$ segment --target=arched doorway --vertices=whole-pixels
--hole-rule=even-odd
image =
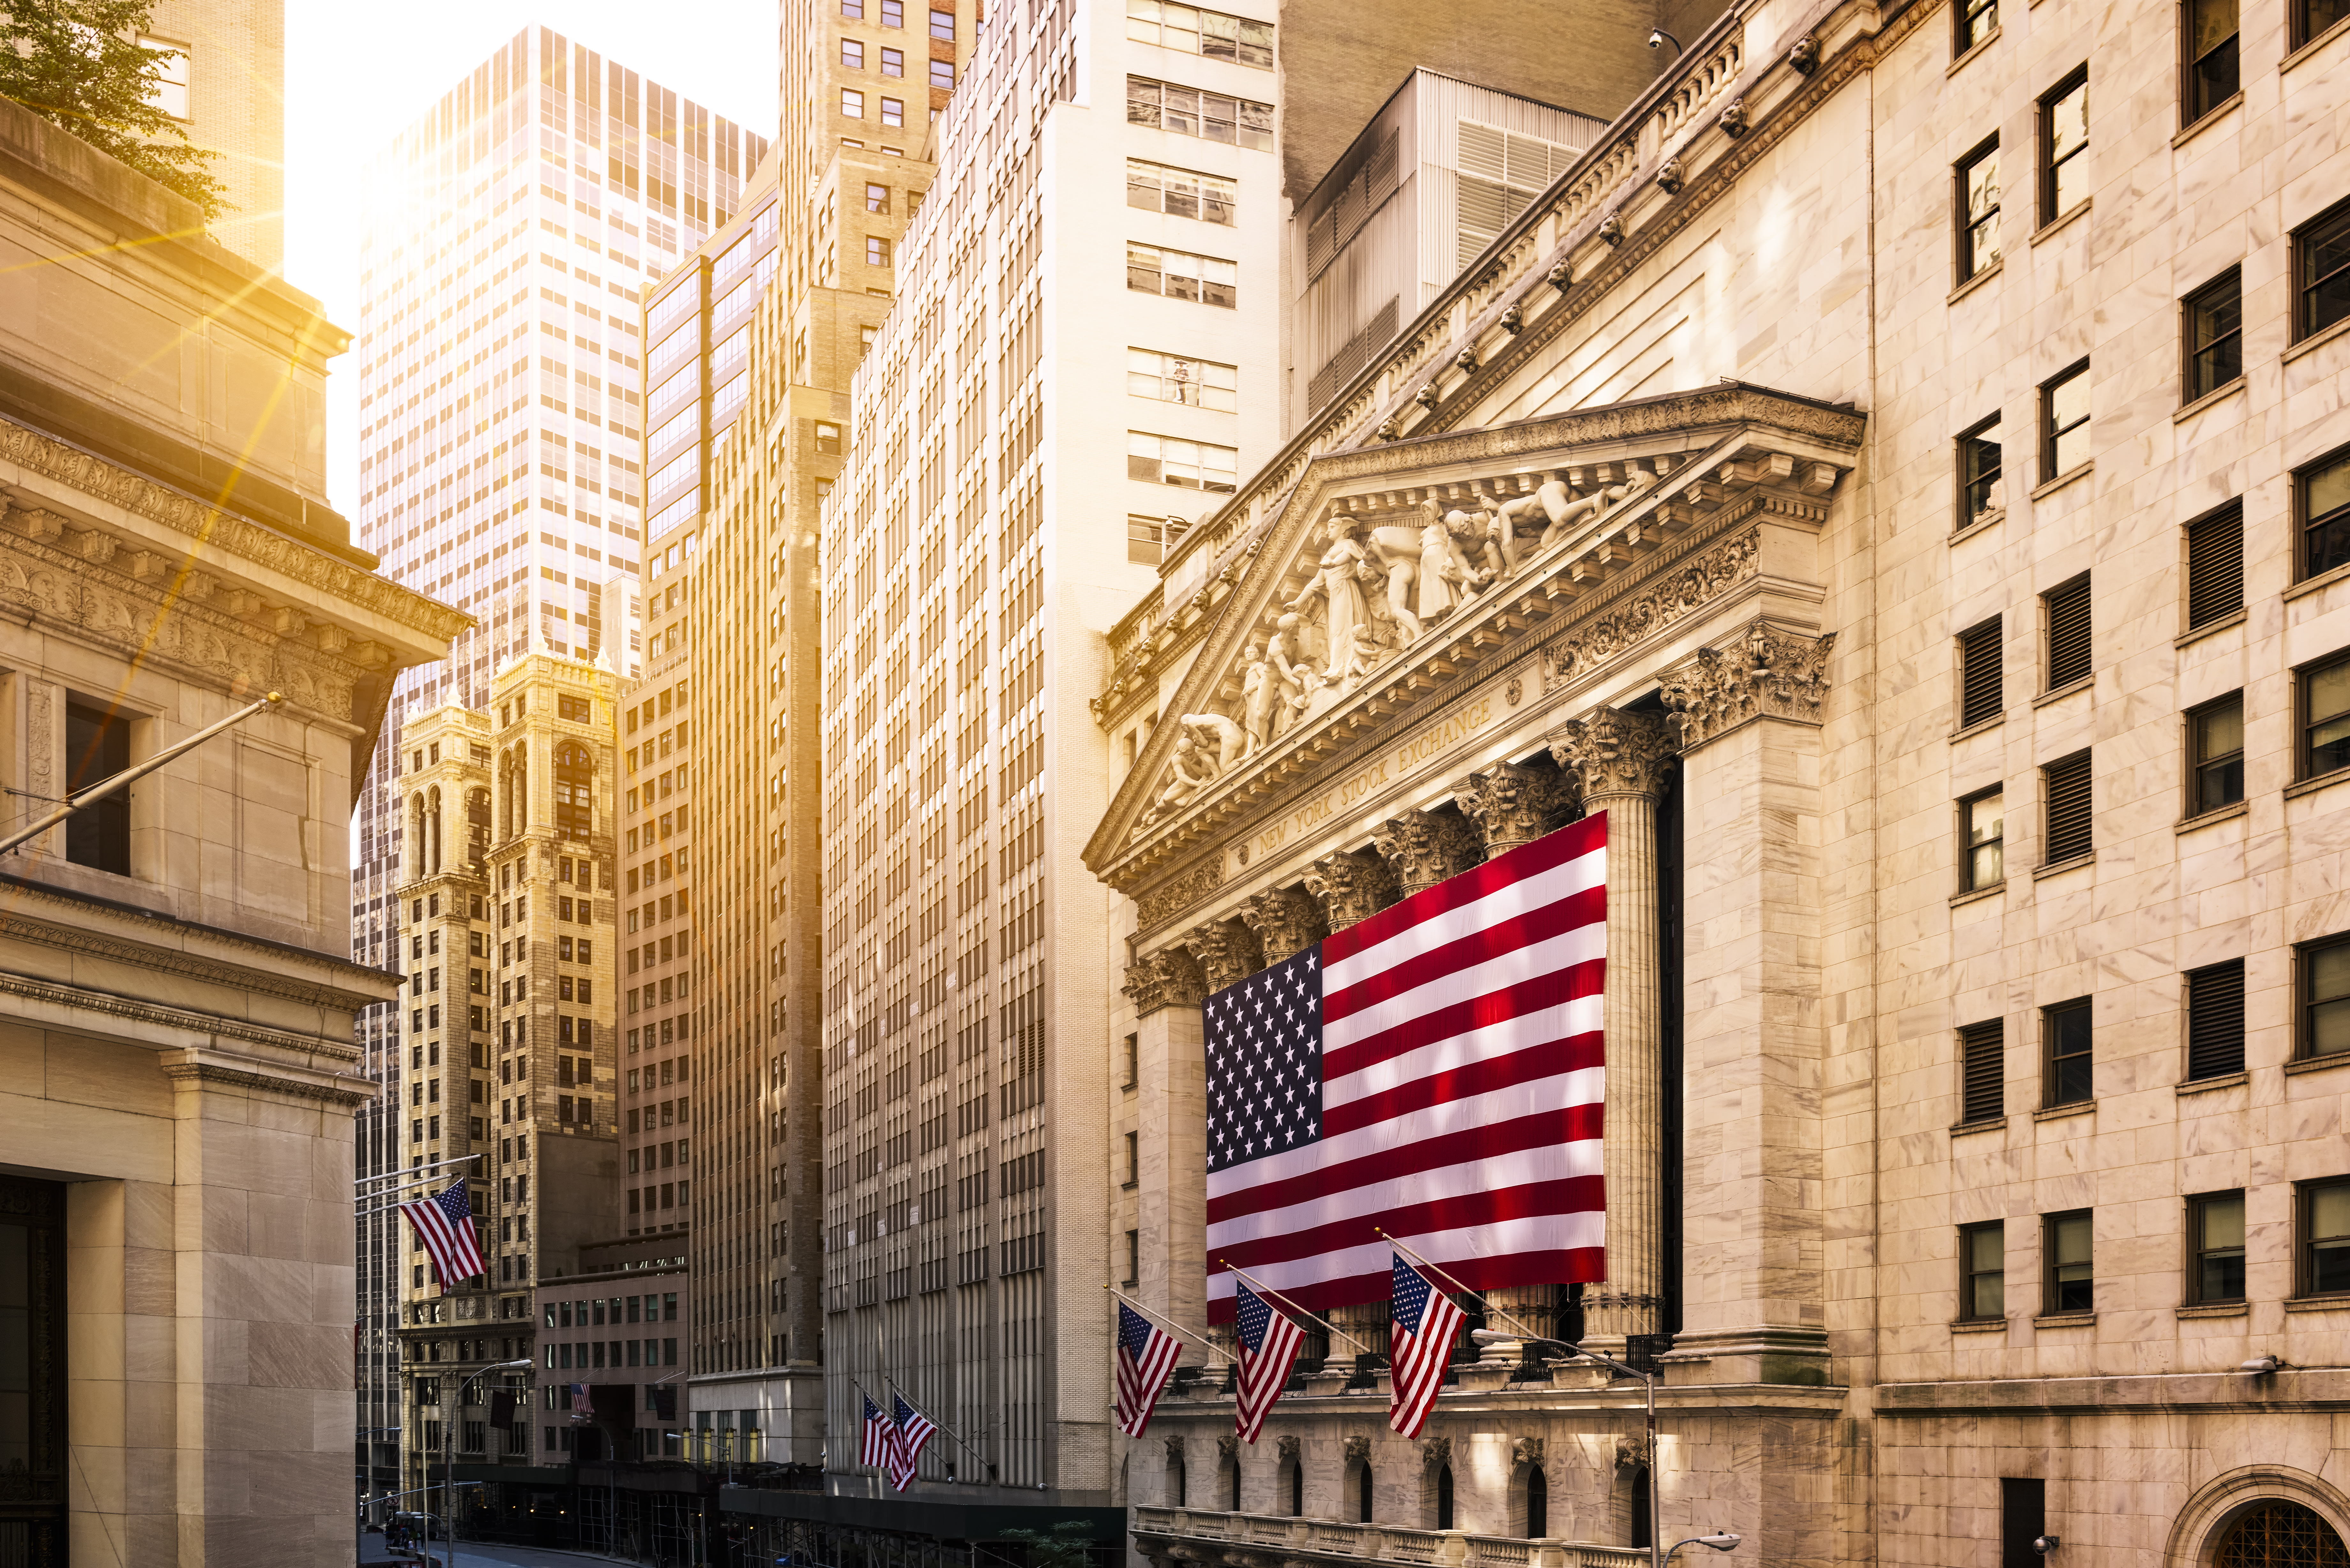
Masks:
[[[2253,1504],[2225,1528],[2211,1561],[2213,1568],[2350,1568],[2350,1554],[2331,1524],[2308,1506],[2287,1499],[2270,1499]]]
[[[1523,1539],[1537,1540],[1547,1537],[1547,1482],[1544,1468],[1539,1464],[1528,1467],[1525,1481],[1524,1516],[1525,1523]]]
[[[1446,1464],[1440,1469],[1436,1480],[1435,1514],[1436,1518],[1435,1528],[1440,1532],[1454,1529],[1454,1478],[1450,1465]]]

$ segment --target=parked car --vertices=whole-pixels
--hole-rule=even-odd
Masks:
[[[402,1511],[391,1514],[387,1532],[405,1532],[410,1538],[421,1541],[445,1538],[445,1529],[437,1516],[423,1512]]]

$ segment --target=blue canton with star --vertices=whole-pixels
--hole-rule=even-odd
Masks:
[[[1322,1137],[1321,975],[1318,944],[1207,998],[1204,1008],[1209,1170],[1217,1171],[1277,1152],[1313,1144]]]

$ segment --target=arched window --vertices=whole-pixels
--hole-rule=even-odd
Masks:
[[[555,754],[555,832],[558,838],[586,841],[589,836],[594,818],[592,801],[594,768],[586,748],[568,741],[557,748]]]
[[[1242,1504],[1241,1490],[1241,1477],[1236,1459],[1226,1460],[1226,1476],[1228,1483],[1226,1503],[1228,1511],[1237,1512],[1241,1511]]]
[[[1544,1468],[1539,1464],[1529,1466],[1525,1480],[1525,1539],[1536,1540],[1547,1537],[1547,1482]]]
[[[1373,1523],[1374,1479],[1371,1468],[1367,1463],[1361,1466],[1357,1473],[1357,1516],[1359,1522]]]
[[[1454,1477],[1448,1464],[1440,1468],[1436,1480],[1435,1529],[1447,1532],[1454,1528]]]
[[[441,788],[435,784],[430,791],[426,808],[427,832],[426,865],[431,873],[437,874],[442,870],[442,802]]]
[[[1293,1459],[1286,1465],[1286,1487],[1287,1512],[1292,1517],[1303,1517],[1303,1483],[1302,1462]]]
[[[1630,1489],[1631,1547],[1645,1549],[1650,1546],[1650,1528],[1648,1469],[1644,1466],[1634,1466],[1623,1472]]]
[[[1179,1508],[1187,1506],[1186,1467],[1184,1458],[1180,1449],[1170,1443],[1169,1450],[1165,1495],[1165,1505]]]
[[[2324,1518],[2302,1503],[2276,1498],[2252,1506],[2229,1528],[2213,1559],[2213,1568],[2350,1568],[2350,1557],[2338,1535]]]
[[[488,846],[491,828],[491,806],[489,791],[475,789],[467,793],[466,803],[468,827],[468,856],[472,870],[479,874]]]

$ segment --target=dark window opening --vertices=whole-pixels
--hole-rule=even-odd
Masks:
[[[2244,962],[2241,959],[2190,971],[2186,976],[2188,1023],[2188,1079],[2191,1081],[2230,1075],[2244,1071]]]
[[[2001,1568],[2044,1568],[2045,1560],[2035,1548],[2034,1541],[2045,1533],[2045,1481],[2038,1478],[2002,1478],[1999,1482],[2001,1494]]]
[[[2305,1183],[2299,1191],[2297,1294],[2303,1296],[2350,1293],[2350,1179]]]
[[[2044,765],[2043,771],[2046,829],[2043,865],[2055,866],[2088,856],[2094,848],[2091,753],[2085,751]]]
[[[2071,472],[2087,463],[2091,456],[2091,387],[2086,361],[2045,382],[2042,389],[2042,463],[2040,479],[2043,483]]]
[[[2090,676],[2094,670],[2090,576],[2086,573],[2043,594],[2046,647],[2046,691],[2057,691]]]
[[[2297,956],[2301,998],[2298,1055],[2303,1059],[2332,1055],[2350,1050],[2350,938],[2338,938],[2302,947]]]
[[[2232,268],[2184,300],[2187,359],[2184,400],[2191,402],[2239,379],[2242,374],[2242,306],[2241,269]]]
[[[2300,711],[2302,777],[2315,777],[2350,765],[2350,656],[2303,670],[2297,683]]]
[[[2087,99],[2086,68],[2085,65],[2043,99],[2040,104],[2041,201],[2040,222],[2043,226],[2070,212],[2089,195],[2090,161],[2085,155],[2087,149],[2086,114]]]
[[[2000,421],[1995,415],[1959,438],[1958,470],[1960,483],[1961,528],[1988,519],[1994,510],[2003,514],[2002,493],[2002,450],[2000,439]]]
[[[1961,1125],[1998,1119],[2003,1116],[2004,1043],[2002,1021],[1992,1020],[1963,1026],[1959,1033],[1961,1069]]]
[[[1524,1540],[1538,1540],[1547,1538],[1547,1481],[1544,1468],[1538,1464],[1529,1467],[1526,1481]]]
[[[2091,1001],[2084,998],[2045,1008],[2043,1014],[2046,1060],[2044,1106],[2053,1106],[2081,1103],[2094,1098]]]
[[[2296,339],[2305,338],[2350,316],[2350,202],[2324,213],[2295,233],[2293,238],[2297,293]]]
[[[1960,634],[1958,640],[1960,675],[1960,728],[1966,729],[1999,717],[2003,709],[2002,623],[1996,617]]]
[[[70,701],[67,708],[67,794],[76,795],[130,768],[130,719],[119,712]],[[73,864],[127,877],[130,872],[130,789],[126,786],[76,811],[66,822],[67,859]]]
[[[1962,283],[1981,274],[2002,258],[1999,224],[2002,209],[1999,146],[1995,137],[1960,161],[1956,171],[1956,196],[1959,206],[1958,281]]]
[[[2188,815],[2191,817],[2234,804],[2244,799],[2243,702],[2241,691],[2199,706],[2189,713],[2191,776]]]
[[[1963,1321],[1991,1321],[2004,1317],[2004,1230],[2002,1220],[1960,1226],[1959,1232],[1960,1279],[1960,1318]]]
[[[2043,1229],[2044,1312],[2051,1314],[2085,1313],[2094,1310],[2094,1261],[2093,1216],[2088,1210],[2047,1216]]]
[[[1452,1472],[1448,1464],[1440,1468],[1436,1480],[1435,1528],[1440,1531],[1448,1531],[1454,1528],[1454,1481]]]
[[[2240,26],[2238,0],[2187,0],[2185,21],[2186,76],[2183,122],[2192,124],[2238,93],[2240,84]]]
[[[2240,1302],[2245,1297],[2245,1221],[2243,1192],[2236,1190],[2196,1196],[2189,1199],[2189,1231],[2192,1264],[2189,1280],[2191,1305]]]
[[[2191,630],[2242,609],[2242,519],[2241,503],[2232,504],[2187,526],[2188,625]]]

